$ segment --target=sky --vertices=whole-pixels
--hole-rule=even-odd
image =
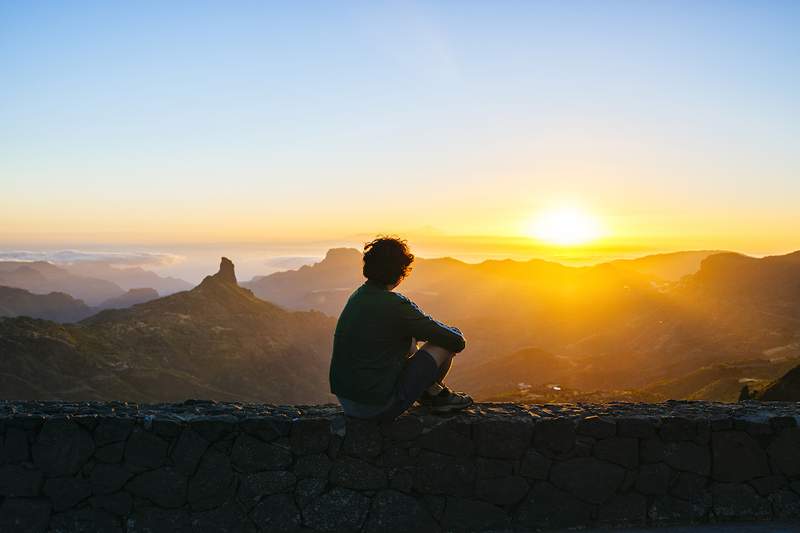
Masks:
[[[431,254],[461,251],[475,256],[614,253],[687,249],[732,249],[760,255],[800,249],[800,2],[687,1],[229,2],[74,2],[9,0],[0,3],[0,248],[160,249],[171,253],[179,246],[231,246],[235,243],[320,243],[357,243],[376,233],[401,233]],[[573,209],[594,221],[599,235],[580,249],[542,240],[529,228],[559,209]]]

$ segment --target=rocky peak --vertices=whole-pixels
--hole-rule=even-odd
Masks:
[[[360,262],[362,255],[359,250],[352,248],[332,248],[327,251],[324,261],[325,263],[348,264],[354,262]]]
[[[234,285],[238,285],[237,279],[235,273],[235,268],[233,262],[226,257],[222,257],[219,269],[216,274],[206,277],[201,285],[206,285],[210,282],[214,282]]]

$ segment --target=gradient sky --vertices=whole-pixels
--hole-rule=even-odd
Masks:
[[[519,238],[532,216],[560,204],[577,205],[598,217],[607,229],[607,246],[649,245],[667,249],[708,247],[772,253],[800,247],[800,2],[676,1],[438,2],[47,2],[10,0],[0,3],[0,244],[223,242],[327,239],[394,231],[434,240]]]

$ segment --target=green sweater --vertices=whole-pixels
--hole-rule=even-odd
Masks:
[[[444,325],[424,313],[411,300],[400,294],[389,290],[384,286],[368,281],[351,294],[338,320],[335,332],[330,372],[331,392],[338,396],[360,403],[374,405],[385,405],[393,394],[395,385],[408,353],[412,337],[420,341],[428,341],[454,352],[461,352],[465,346],[464,337],[458,329]]]

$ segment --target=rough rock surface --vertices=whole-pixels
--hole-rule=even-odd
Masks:
[[[479,404],[461,414],[440,418],[418,409],[384,426],[345,418],[336,406],[283,406],[190,401],[179,404],[139,405],[126,403],[0,402],[0,531],[343,531],[533,531],[569,527],[613,527],[733,521],[800,519],[800,403],[736,403],[670,402],[663,404],[545,405]]]

